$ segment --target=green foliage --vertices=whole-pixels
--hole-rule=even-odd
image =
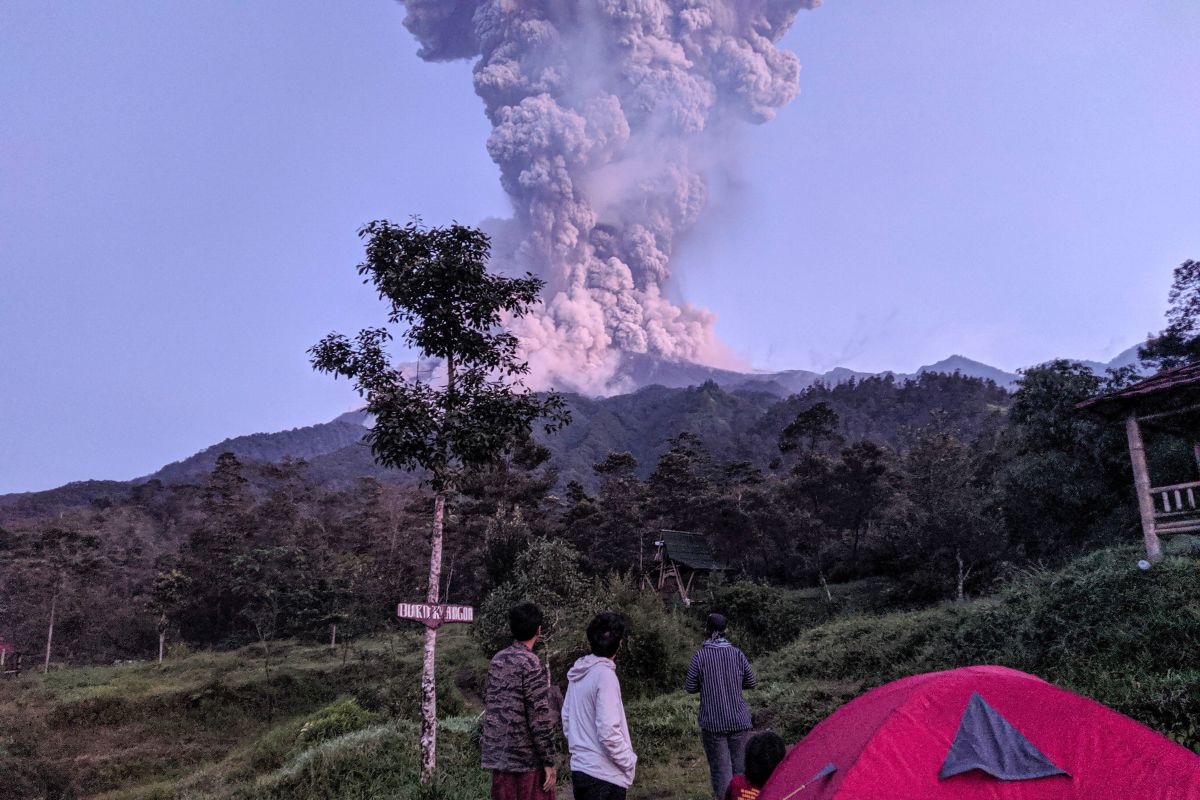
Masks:
[[[835,711],[840,706],[862,693],[864,686],[861,681],[847,682],[802,680],[794,682],[773,682],[749,693],[747,699],[752,712],[754,727],[758,729],[771,729],[783,736],[786,741],[799,741],[818,723]]]
[[[1000,594],[1023,650],[1021,660],[1037,669],[1044,669],[1064,677],[1114,669],[1164,673],[1195,668],[1195,653],[1200,651],[1200,570],[1192,560],[1171,557],[1146,572],[1133,566],[1140,554],[1134,547],[1098,552],[1080,558],[1061,571],[1032,570],[1023,574]]]
[[[625,694],[632,696],[649,695],[679,686],[697,636],[687,615],[665,607],[657,593],[642,590],[632,577],[612,576],[604,580],[584,577],[579,573],[579,554],[563,541],[537,540],[519,558],[510,577],[487,596],[472,629],[488,656],[512,643],[506,612],[518,603],[527,601],[539,604],[546,616],[542,635],[534,650],[549,660],[553,675],[563,676],[575,659],[589,652],[584,633],[592,616],[603,611],[614,611],[626,616],[627,637],[615,660]]]
[[[511,644],[512,638],[507,617],[509,609],[522,602],[535,602],[547,617],[542,627],[543,634],[538,649],[557,665],[578,647],[578,638],[596,591],[594,582],[580,575],[578,552],[566,542],[546,539],[532,541],[518,558],[509,577],[487,596],[479,610],[471,630],[489,655]]]
[[[699,530],[711,516],[711,508],[715,500],[712,469],[712,456],[697,435],[687,432],[682,432],[667,440],[667,449],[660,458],[648,481],[649,496],[653,499],[649,511],[662,527],[679,530]]]
[[[1200,571],[1194,561],[1173,557],[1145,572],[1134,566],[1139,553],[1133,548],[1121,548],[1087,555],[1060,571],[1036,570],[1023,573],[995,597],[966,604],[951,604],[925,610],[837,620],[806,632],[769,658],[762,670],[767,682],[817,678],[878,684],[911,674],[981,663],[996,663],[1028,671],[1104,702],[1196,748],[1200,746],[1188,721],[1200,715],[1200,693],[1196,693],[1194,654],[1200,646]]]
[[[627,625],[626,638],[615,659],[624,695],[632,697],[651,696],[678,688],[682,683],[692,653],[701,641],[700,631],[687,613],[674,607],[666,608],[658,594],[640,588],[635,580],[627,577],[614,577],[605,582],[592,602],[587,618],[601,611],[616,611],[625,617]],[[581,655],[587,643],[580,641]]]
[[[344,798],[348,800],[373,800],[382,796],[402,800],[473,800],[487,796],[489,785],[486,773],[478,768],[479,749],[472,745],[468,736],[446,729],[442,731],[438,774],[430,785],[422,787],[417,779],[420,772],[416,724],[406,721],[371,727],[324,742],[303,751],[276,772],[263,778],[242,796],[278,800],[306,800],[317,797]]]
[[[729,635],[751,657],[775,650],[791,641],[803,631],[827,621],[834,612],[834,607],[820,595],[784,589],[764,583],[743,579],[728,583],[714,580],[710,585],[703,603],[705,612],[717,610],[726,616],[730,625]]]
[[[838,432],[840,420],[837,414],[826,401],[820,401],[798,412],[792,421],[787,424],[780,433],[778,446],[781,452],[787,453],[802,447],[811,451],[824,444],[839,444],[842,438]]]
[[[419,719],[422,699],[420,682],[410,679],[398,679],[364,685],[355,692],[355,701],[373,713],[377,713],[393,719]],[[439,662],[436,672],[436,701],[439,714],[457,715],[463,713],[466,708],[466,702],[457,684],[455,671]]]
[[[1200,359],[1200,261],[1187,260],[1175,268],[1171,287],[1168,296],[1167,326],[1158,336],[1152,337],[1139,349],[1138,354],[1142,362],[1160,369],[1168,369]]]
[[[1060,562],[1059,551],[1074,555],[1091,540],[1110,543],[1113,530],[1133,522],[1132,481],[1122,426],[1076,409],[1077,403],[1105,389],[1103,381],[1083,365],[1059,359],[1024,371],[1010,414],[1010,426],[1001,438],[995,482],[1003,517],[1012,538],[1015,560],[1049,558]]]
[[[646,518],[647,486],[636,475],[638,464],[630,452],[614,452],[593,466],[593,471],[602,481],[598,495],[590,497],[578,482],[567,486],[567,497],[570,504],[564,514],[561,523],[564,536],[582,553],[582,566],[590,574],[597,575],[634,568],[642,564],[647,553],[647,541],[653,541]]]
[[[191,579],[177,568],[159,572],[150,591],[150,598],[147,604],[147,611],[156,618],[159,631],[164,632],[171,623],[175,621],[187,598],[187,594],[191,588]]]
[[[352,698],[343,698],[317,712],[304,722],[297,735],[297,743],[304,746],[311,746],[367,727],[377,721],[376,715],[364,709]]]
[[[902,462],[902,495],[891,511],[887,545],[890,559],[913,589],[913,596],[925,600],[951,597],[963,601],[969,581],[981,566],[995,561],[1004,550],[1004,531],[995,512],[988,482],[981,477],[978,460],[970,447],[948,432],[934,429],[920,432]]]
[[[486,466],[528,436],[534,422],[543,417],[547,433],[569,421],[561,398],[553,394],[536,396],[522,387],[520,379],[529,366],[518,358],[518,339],[500,327],[503,317],[523,317],[536,301],[544,282],[530,275],[513,279],[487,273],[490,240],[481,230],[458,225],[426,228],[416,218],[403,226],[376,220],[358,232],[366,241],[366,260],[358,268],[389,307],[388,323],[407,325],[401,339],[427,359],[442,361],[446,370],[446,384],[439,388],[392,365],[386,348],[393,336],[387,328],[362,329],[353,342],[342,334],[331,334],[309,350],[315,370],[351,379],[376,422],[365,435],[377,463],[391,468],[428,470],[434,490],[440,492],[456,484],[460,470]]]

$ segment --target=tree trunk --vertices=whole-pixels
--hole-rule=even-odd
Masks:
[[[331,626],[331,640],[330,645],[331,649],[336,649],[337,645],[337,624],[333,623]]]
[[[421,731],[422,765],[421,783],[428,783],[433,776],[436,765],[437,718],[436,711],[435,654],[437,631],[433,628],[427,628],[425,634],[422,677],[422,727]],[[439,490],[435,497],[434,518],[431,539],[430,568],[427,603],[438,605],[440,594],[440,576],[442,557],[443,524],[445,503],[445,493]]]
[[[965,581],[969,578],[972,568],[965,565],[961,553],[960,549],[956,554],[957,565],[958,569],[957,574],[957,585],[956,600],[959,602],[965,602]]]
[[[47,674],[50,662],[55,620],[56,608],[58,593],[55,592],[52,598],[45,655],[43,672]]]
[[[162,665],[164,658],[165,642],[166,634],[166,630],[160,630],[159,635],[158,664]]]

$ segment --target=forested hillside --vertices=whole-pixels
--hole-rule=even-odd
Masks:
[[[445,596],[473,604],[497,589],[520,554],[547,543],[578,551],[585,577],[638,570],[646,564],[659,528],[705,532],[738,576],[798,589],[863,578],[883,583],[883,608],[984,594],[1009,565],[1059,560],[1088,547],[1135,537],[1136,519],[1121,428],[1079,412],[1073,403],[1102,389],[1102,380],[1077,363],[1055,362],[1028,372],[1015,396],[981,379],[928,374],[913,382],[874,377],[833,387],[816,386],[782,402],[758,393],[725,392],[713,383],[685,390],[650,389],[601,401],[571,398],[574,423],[545,444],[528,443],[468,480],[449,506]],[[195,644],[230,645],[279,637],[355,636],[387,623],[395,601],[423,593],[429,496],[411,482],[395,484],[364,471],[368,449],[355,443],[313,460],[260,463],[226,452],[198,482],[172,485],[157,480],[106,491],[88,505],[6,522],[0,534],[6,602],[0,613],[0,636],[31,652],[44,646],[51,609],[56,619],[53,659],[74,662],[153,654],[158,635]],[[1153,453],[1159,463],[1186,462],[1190,452],[1161,443]]]
[[[712,382],[686,388],[647,387],[631,394],[598,399],[566,394],[574,423],[554,436],[538,436],[549,449],[562,486],[573,479],[590,488],[598,486],[593,466],[612,452],[631,452],[640,464],[638,472],[644,478],[666,447],[667,439],[681,432],[694,433],[717,458],[746,460],[765,468],[777,455],[777,433],[799,409],[824,401],[841,416],[845,439],[869,438],[882,444],[898,445],[906,432],[940,419],[969,439],[979,435],[1009,403],[1009,393],[982,379],[929,372],[915,379],[899,380],[888,375],[827,386],[820,383],[784,400],[769,393],[743,390],[728,391]],[[0,523],[55,514],[64,509],[117,499],[136,483],[197,484],[212,470],[220,453],[232,453],[244,464],[269,464],[289,459],[307,462],[306,475],[317,485],[338,491],[349,488],[367,475],[386,483],[414,486],[420,478],[377,466],[362,441],[367,415],[353,411],[327,423],[270,434],[263,433],[231,438],[136,481],[85,481],[46,491],[0,496]]]

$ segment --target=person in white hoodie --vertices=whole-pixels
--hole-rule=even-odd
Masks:
[[[596,616],[587,627],[587,637],[593,654],[579,658],[568,672],[568,686],[560,718],[569,748],[574,800],[623,800],[634,779],[637,757],[632,747],[613,659],[625,635],[625,621],[620,614],[605,612]]]

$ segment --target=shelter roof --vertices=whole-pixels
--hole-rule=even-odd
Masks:
[[[707,570],[727,570],[728,565],[718,560],[707,537],[700,534],[669,530],[661,530],[662,540],[667,556],[672,560],[694,569]]]
[[[1077,404],[1077,408],[1086,408],[1117,403],[1130,404],[1153,396],[1160,397],[1185,389],[1200,388],[1200,360],[1173,368],[1164,370],[1124,388],[1112,392],[1087,399]]]

